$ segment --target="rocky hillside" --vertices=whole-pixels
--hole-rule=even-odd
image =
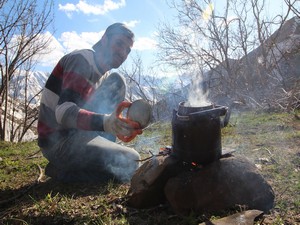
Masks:
[[[277,30],[261,45],[239,60],[231,59],[228,63],[224,62],[212,70],[207,72],[203,75],[204,79],[198,88],[208,93],[208,99],[213,103],[225,105],[232,107],[246,108],[277,109],[291,110],[300,107],[300,18],[294,17],[286,22]],[[171,94],[167,94],[158,104],[157,112],[158,118],[165,118],[170,117],[172,110],[177,108],[179,102],[188,100],[188,95],[192,88],[190,84],[182,89]]]
[[[217,101],[220,96],[224,98],[229,98],[231,102],[236,101],[242,102],[250,107],[263,107],[272,106],[279,98],[284,97],[284,93],[297,89],[297,81],[299,87],[300,69],[299,61],[300,59],[300,19],[295,17],[286,22],[277,30],[260,46],[239,60],[232,60],[230,69],[232,72],[227,80],[224,80],[223,77],[219,77],[220,81],[220,84],[226,84],[226,86],[220,87],[218,92],[215,87],[210,90],[212,99]],[[225,69],[220,67],[217,71],[221,74],[228,74],[228,68]],[[210,72],[214,75],[215,72]]]

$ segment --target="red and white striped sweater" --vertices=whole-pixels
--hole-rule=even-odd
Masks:
[[[45,85],[42,95],[40,106],[38,125],[38,143],[41,148],[46,148],[50,147],[60,139],[67,135],[71,131],[75,129],[90,130],[96,130],[103,131],[103,115],[83,109],[84,106],[99,85],[103,77],[105,77],[100,71],[95,61],[94,51],[89,49],[75,51],[66,55],[62,58],[60,60],[50,75]]]

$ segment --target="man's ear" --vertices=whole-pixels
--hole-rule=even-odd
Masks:
[[[103,35],[102,38],[102,42],[105,46],[108,42],[108,38],[107,35]]]

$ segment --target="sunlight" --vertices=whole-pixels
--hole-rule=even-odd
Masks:
[[[203,17],[204,21],[206,21],[210,20],[212,13],[214,9],[214,7],[213,3],[209,3],[207,7],[202,14],[202,19]]]

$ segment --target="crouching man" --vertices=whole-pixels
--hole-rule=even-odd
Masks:
[[[116,136],[129,136],[142,133],[140,127],[130,125],[118,119],[116,112],[117,106],[125,99],[126,87],[124,79],[117,73],[108,73],[111,69],[119,67],[126,59],[131,50],[134,40],[134,34],[123,23],[116,23],[109,26],[99,41],[90,49],[77,50],[62,57],[51,73],[45,85],[42,95],[38,124],[38,142],[43,154],[49,162],[45,170],[45,174],[59,181],[70,182],[90,182],[107,181],[112,178],[122,182],[128,182],[139,165],[138,161],[140,157],[136,150],[116,143]]]

